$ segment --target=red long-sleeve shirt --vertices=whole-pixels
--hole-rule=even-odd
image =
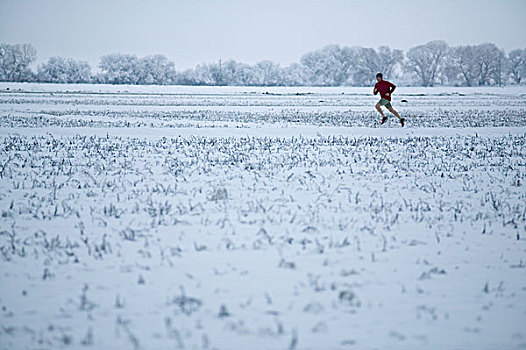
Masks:
[[[391,97],[392,91],[393,93],[396,88],[396,86],[390,82],[385,80],[381,80],[375,84],[373,92],[375,96],[379,91],[381,96],[381,97],[391,101]]]

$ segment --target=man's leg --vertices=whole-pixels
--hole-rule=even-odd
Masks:
[[[402,128],[405,124],[405,119],[400,117],[400,115],[396,112],[392,106],[389,106],[387,107],[389,111],[397,117],[400,121]]]
[[[391,105],[390,107],[387,107],[390,112],[395,115],[398,119],[402,119],[398,113],[394,109]]]
[[[381,105],[379,101],[376,105],[376,108],[381,115],[382,115],[382,119],[380,123],[380,124],[384,124],[387,120],[387,118],[383,112],[381,108]]]
[[[376,108],[382,116],[382,119],[380,123],[383,124],[387,121],[387,118],[383,112],[381,108],[381,105],[379,101],[376,105]]]
[[[377,103],[376,106],[376,108],[378,111],[382,116],[382,117],[386,117],[385,116],[382,109],[381,110],[381,106],[380,103]]]

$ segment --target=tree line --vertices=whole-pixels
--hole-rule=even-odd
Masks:
[[[230,59],[198,65],[191,69],[177,71],[173,62],[163,55],[154,55],[141,57],[131,54],[114,53],[102,56],[98,66],[100,72],[94,73],[88,62],[68,58],[52,57],[32,71],[31,66],[37,58],[37,52],[31,44],[0,44],[0,81],[19,82],[78,83],[186,85],[291,86],[369,86],[377,72],[383,72],[385,79],[396,79],[398,84],[428,86],[441,85],[463,86],[516,85],[523,83],[526,75],[526,49],[516,49],[506,52],[492,43],[484,43],[477,45],[450,46],[444,41],[436,40],[412,48],[405,52],[385,46],[377,48],[352,47],[331,45],[304,54],[298,62],[285,67],[267,60],[251,65]]]

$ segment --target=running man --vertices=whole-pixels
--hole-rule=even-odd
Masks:
[[[376,108],[382,116],[381,124],[384,124],[388,119],[383,112],[381,106],[384,106],[399,119],[402,127],[404,126],[405,119],[400,117],[400,116],[393,108],[391,104],[391,95],[396,90],[396,86],[390,82],[383,79],[382,73],[378,73],[376,76],[377,82],[374,87],[373,93],[376,95],[380,92],[381,97],[380,101],[376,104]]]

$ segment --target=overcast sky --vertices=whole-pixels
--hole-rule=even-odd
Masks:
[[[493,42],[505,50],[526,46],[526,0],[401,0],[382,1],[362,0],[192,0],[154,1],[112,0],[0,0],[0,43],[32,43],[38,52],[38,62],[46,61],[50,56],[60,56],[86,60],[95,66],[103,54],[118,52],[136,54],[140,56],[159,53],[174,61],[178,69],[193,67],[199,63],[232,58],[249,64],[266,59],[285,65],[298,61],[303,53],[330,44],[373,47],[384,45],[405,50],[431,40],[442,39],[453,45]]]

